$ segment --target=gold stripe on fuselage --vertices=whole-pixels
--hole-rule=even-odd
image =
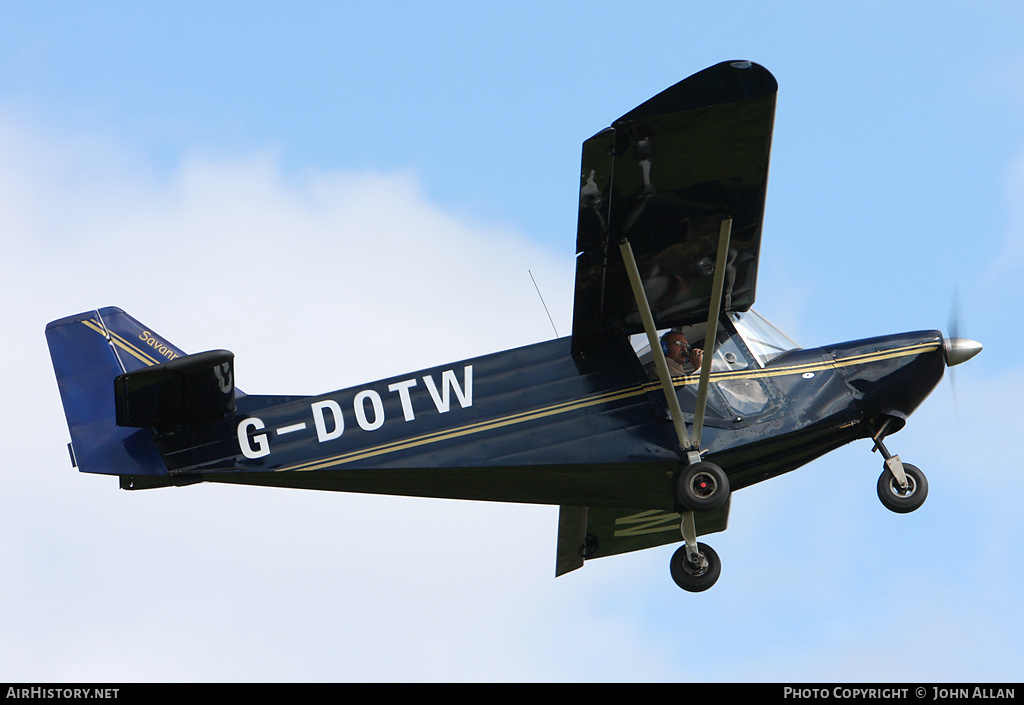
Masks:
[[[577,410],[600,404],[637,396],[660,389],[660,382],[648,382],[636,386],[597,394],[582,400],[563,402],[527,412],[520,412],[493,420],[477,422],[453,429],[435,432],[290,466],[278,469],[277,472],[321,470],[355,461],[508,426]],[[712,373],[710,381],[715,382],[728,379],[744,379],[763,378],[830,370],[868,362],[873,362],[929,352],[939,348],[938,343],[923,343],[899,348],[854,356],[839,361],[827,360],[776,368]],[[679,387],[696,384],[698,380],[697,375],[674,378],[673,385]]]
[[[321,470],[331,466],[410,448],[547,417],[642,394],[645,390],[641,386],[598,394],[583,400],[561,403],[526,412],[520,412],[496,419],[472,423],[465,426],[392,442],[369,448],[353,451],[328,458],[320,459],[278,469],[277,472]]]

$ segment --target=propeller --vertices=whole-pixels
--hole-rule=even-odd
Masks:
[[[954,405],[957,409],[958,414],[955,374],[952,368],[972,358],[980,352],[983,348],[982,344],[973,340],[960,337],[960,330],[961,310],[958,291],[955,289],[947,330],[947,335],[944,339],[944,353],[946,365],[950,368],[949,376],[953,395]]]

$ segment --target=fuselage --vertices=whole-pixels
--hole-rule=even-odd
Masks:
[[[139,487],[207,481],[374,493],[565,505],[673,507],[672,478],[683,460],[658,383],[651,381],[625,339],[609,337],[607,345],[582,355],[566,337],[314,397],[288,398],[240,396],[236,414],[222,421],[154,436],[168,469],[167,477],[129,477],[124,486]],[[786,352],[762,366],[743,354],[725,354],[714,368],[701,449],[727,472],[735,490],[794,469],[850,441],[875,434],[882,419],[895,419],[897,429],[939,381],[943,373],[942,336],[936,331],[924,331]],[[673,378],[686,421],[692,421],[697,377]]]

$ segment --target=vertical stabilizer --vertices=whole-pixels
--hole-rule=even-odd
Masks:
[[[46,326],[46,336],[72,441],[72,459],[81,472],[122,475],[166,475],[167,470],[148,429],[124,428],[117,426],[114,397],[114,379],[119,375],[182,357],[186,354],[119,308],[108,307],[53,321]]]

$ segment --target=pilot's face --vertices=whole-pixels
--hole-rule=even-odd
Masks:
[[[680,333],[673,333],[666,340],[668,351],[666,355],[669,358],[680,364],[684,364],[689,359],[690,347],[684,335]]]

